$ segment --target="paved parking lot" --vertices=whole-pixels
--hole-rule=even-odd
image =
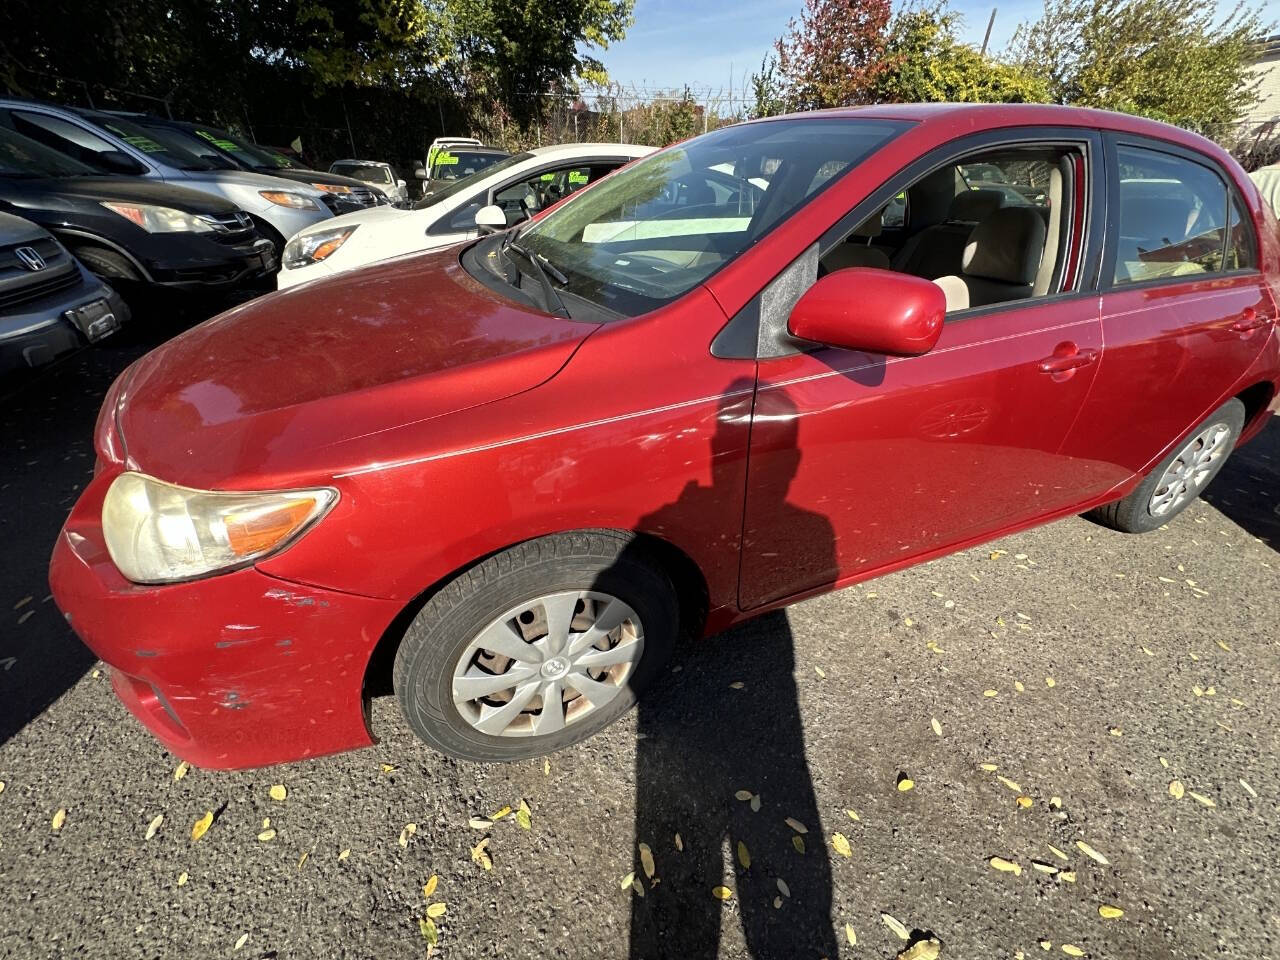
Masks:
[[[603,736],[543,761],[488,767],[449,761],[417,745],[387,698],[374,702],[378,747],[302,764],[245,773],[186,772],[117,705],[105,675],[62,623],[44,582],[48,554],[61,521],[92,466],[90,431],[101,395],[115,374],[161,335],[151,329],[64,362],[4,401],[0,593],[0,957],[420,958],[429,950],[421,922],[431,911],[441,957],[893,958],[908,947],[884,917],[900,923],[911,943],[935,936],[943,957],[1268,958],[1280,940],[1278,708],[1280,673],[1280,421],[1234,457],[1205,501],[1149,537],[1125,537],[1075,518],[803,604],[687,649],[641,709]],[[512,812],[480,830],[468,823],[523,803],[530,811],[527,830]],[[193,843],[192,826],[212,810],[209,832]]]

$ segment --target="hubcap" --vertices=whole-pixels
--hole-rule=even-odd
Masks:
[[[1152,495],[1148,511],[1156,518],[1167,516],[1201,493],[1215,472],[1219,463],[1227,455],[1231,431],[1227,424],[1215,423],[1200,432],[1190,440],[1169,465]]]
[[[492,736],[543,736],[557,733],[611,702],[625,687],[643,653],[644,636],[639,617],[631,607],[612,595],[594,591],[566,591],[537,597],[513,607],[491,622],[470,642],[457,663],[452,680],[453,703],[463,718],[477,731]]]

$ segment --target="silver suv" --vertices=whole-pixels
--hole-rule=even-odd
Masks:
[[[127,118],[99,111],[59,106],[11,98],[0,98],[0,124],[109,174],[143,177],[183,186],[226,199],[252,216],[260,231],[272,240],[278,254],[286,240],[299,230],[333,216],[320,191],[308,185],[248,171],[220,169],[178,145],[164,142],[158,133]]]
[[[122,299],[108,286],[88,272],[46,230],[29,221],[0,212],[0,380],[16,370],[39,366],[88,342],[99,340],[115,331],[129,316]]]

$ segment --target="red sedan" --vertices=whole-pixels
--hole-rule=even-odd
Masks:
[[[97,470],[57,541],[50,573],[56,600],[79,635],[110,667],[119,697],[174,753],[209,768],[282,762],[370,744],[367,690],[388,661],[406,721],[428,744],[455,757],[505,761],[556,750],[593,734],[627,710],[682,637],[711,633],[764,611],[1066,515],[1086,513],[1119,530],[1142,533],[1168,522],[1206,487],[1233,449],[1261,428],[1280,382],[1280,349],[1274,329],[1280,285],[1280,234],[1239,165],[1213,143],[1178,129],[1130,117],[1060,107],[886,106],[794,116],[723,128],[638,161],[525,227],[272,295],[214,318],[137,361],[109,391],[96,431]]]

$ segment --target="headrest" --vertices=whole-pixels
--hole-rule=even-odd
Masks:
[[[948,219],[972,222],[980,222],[988,218],[992,213],[1003,205],[1005,197],[1001,191],[985,189],[971,189],[956,195],[951,202],[948,213]]]
[[[1034,207],[1002,207],[977,225],[970,234],[963,256],[962,267],[966,275],[1021,285],[1029,285],[1034,282],[1044,249],[1046,236],[1046,224]]]
[[[880,236],[882,229],[882,219],[884,210],[883,208],[864,221],[851,233],[851,238],[874,238]]]

